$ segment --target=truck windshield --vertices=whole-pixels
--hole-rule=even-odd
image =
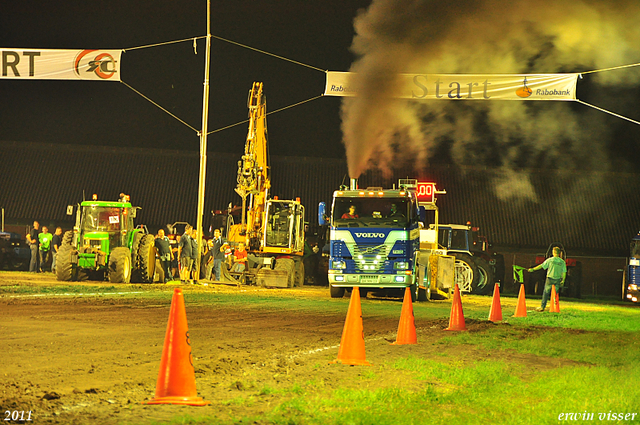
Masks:
[[[84,208],[83,220],[82,227],[85,232],[119,232],[121,228],[120,219],[120,208],[106,207],[90,206]]]
[[[630,249],[630,257],[636,258],[640,258],[640,240],[634,240],[631,242]]]
[[[413,204],[405,198],[335,198],[333,208],[332,221],[332,225],[336,227],[404,227],[409,222],[415,220],[415,212],[409,206]]]

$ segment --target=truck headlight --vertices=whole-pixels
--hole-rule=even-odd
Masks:
[[[405,276],[399,275],[400,276],[395,276],[395,279],[394,277],[395,282],[400,283],[406,282],[405,281]]]
[[[394,269],[399,270],[404,270],[408,269],[408,262],[397,262],[395,263],[394,264]]]
[[[332,260],[332,264],[331,268],[334,269],[345,269],[346,267],[346,262],[342,260],[334,260],[333,262]]]

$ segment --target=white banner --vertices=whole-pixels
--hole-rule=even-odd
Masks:
[[[109,81],[120,81],[120,66],[121,50],[63,50],[8,48],[0,48],[0,79],[25,79],[86,80]]]
[[[384,81],[390,89],[385,95],[396,98],[447,100],[486,100],[490,99],[515,100],[575,100],[578,74],[420,74],[398,74],[394,81]],[[359,91],[363,91],[362,84],[366,84],[358,73],[342,72],[327,72],[325,91],[324,95],[339,96],[357,96]],[[375,87],[368,87],[366,91],[375,93]]]

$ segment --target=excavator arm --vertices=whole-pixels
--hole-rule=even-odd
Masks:
[[[251,250],[258,250],[262,235],[264,216],[270,185],[270,170],[268,152],[268,140],[266,122],[266,100],[264,95],[262,82],[254,82],[248,96],[249,126],[244,153],[238,164],[237,186],[235,190],[242,198],[243,202],[241,223],[230,236],[235,240],[247,243]]]

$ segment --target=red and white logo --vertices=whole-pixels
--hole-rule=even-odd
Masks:
[[[82,50],[76,57],[74,63],[74,73],[81,79],[104,80],[111,79],[117,72],[117,62],[111,54],[100,50]]]

